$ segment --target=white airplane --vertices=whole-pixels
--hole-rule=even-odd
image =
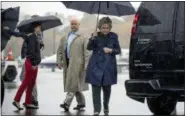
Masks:
[[[116,56],[117,60],[117,65],[126,66],[128,66],[129,50],[130,49],[122,49],[121,51],[122,53],[121,54]],[[56,54],[53,55],[48,57],[47,57],[43,59],[42,60],[40,64],[41,67],[45,66],[48,67],[56,67]]]

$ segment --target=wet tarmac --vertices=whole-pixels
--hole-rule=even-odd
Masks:
[[[63,84],[62,71],[56,70],[57,71],[52,73],[50,69],[39,69],[38,77],[37,79],[38,89],[39,109],[37,110],[27,110],[17,111],[17,110],[12,104],[13,99],[18,87],[20,83],[20,80],[18,76],[15,81],[10,83],[5,83],[6,91],[5,95],[5,99],[1,111],[2,115],[24,115],[28,116],[39,115],[92,115],[93,113],[92,97],[91,90],[91,86],[89,91],[84,92],[86,100],[86,107],[84,111],[76,111],[72,108],[76,106],[76,99],[74,99],[72,104],[68,113],[63,110],[60,106],[60,105],[66,97],[66,93],[63,92]],[[146,104],[147,103],[142,103],[135,101],[131,99],[126,96],[124,83],[127,78],[128,80],[128,71],[124,71],[121,75],[120,73],[118,79],[118,84],[113,86],[112,89],[112,93],[110,103],[110,115],[153,115],[149,110]],[[184,102],[181,102],[177,104],[176,112],[173,113],[176,115],[184,115]],[[24,94],[21,101],[21,105],[24,102],[25,96]],[[101,112],[101,115],[103,115],[103,112]],[[20,73],[20,68],[19,71]]]

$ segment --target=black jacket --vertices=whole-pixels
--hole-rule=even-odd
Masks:
[[[41,62],[41,58],[40,47],[41,49],[44,45],[37,41],[38,40],[35,34],[34,33],[30,35],[23,34],[18,32],[13,31],[9,29],[3,29],[2,33],[3,37],[4,37],[6,38],[2,38],[2,41],[4,42],[0,43],[4,45],[1,45],[1,49],[2,51],[5,47],[8,41],[11,36],[20,37],[21,37],[25,40],[24,41],[21,52],[21,56],[22,58],[26,57],[30,59],[31,60],[31,64],[34,66],[39,64]]]
[[[26,38],[23,42],[21,50],[21,58],[23,59],[27,56],[28,46],[27,47],[28,42]],[[40,48],[44,49],[44,44],[42,43],[40,43]],[[38,39],[38,38],[37,37],[37,39]]]
[[[23,60],[26,56],[27,52],[27,42],[28,41],[24,40],[22,45],[21,52],[21,57]]]
[[[41,60],[41,49],[40,51],[41,46],[35,34],[30,34],[32,35],[27,36],[26,43],[27,41],[27,52],[26,56],[29,60],[30,59],[32,65],[35,66],[39,64],[40,64]]]

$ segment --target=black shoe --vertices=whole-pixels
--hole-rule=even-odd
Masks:
[[[99,116],[99,112],[94,112],[94,116]]]
[[[23,103],[23,106],[26,107],[26,103]]]
[[[38,101],[33,101],[32,104],[37,107],[38,107]],[[23,103],[23,106],[26,107],[26,103]]]
[[[72,109],[76,110],[81,110],[86,106],[84,105],[78,105]]]
[[[67,113],[69,110],[69,106],[65,103],[63,104],[61,104],[60,107],[63,108]]]
[[[19,104],[14,101],[12,104],[19,110],[23,110],[23,108],[21,108]]]
[[[25,104],[26,109],[38,109],[38,107],[32,104],[29,105]]]
[[[32,102],[33,105],[38,107],[39,106],[38,101],[34,100]]]
[[[105,110],[104,108],[104,113],[105,115],[109,115],[109,110]]]

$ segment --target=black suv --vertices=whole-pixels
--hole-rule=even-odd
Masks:
[[[185,93],[184,84],[185,70],[184,66],[185,64],[184,59],[185,61],[185,28],[185,2],[178,2],[174,1],[172,2],[142,2],[135,16],[133,23],[131,39],[130,43],[129,64],[129,75],[130,79],[125,81],[126,92],[129,97],[140,102],[144,102],[146,97],[148,106],[151,112],[155,114],[171,114],[174,110],[178,101],[180,102],[184,102],[185,96],[184,98]]]

